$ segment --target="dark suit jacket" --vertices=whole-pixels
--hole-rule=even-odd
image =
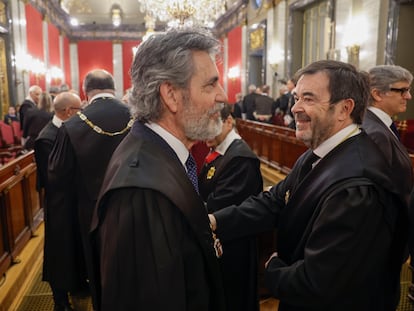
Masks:
[[[249,120],[255,120],[254,113],[254,112],[256,109],[255,104],[255,100],[258,95],[259,97],[259,94],[255,93],[250,93],[243,98],[243,113],[247,114],[246,115],[246,119]]]
[[[195,191],[182,165],[172,149],[156,134],[144,125],[136,122],[132,131],[115,151],[108,168],[92,226],[92,239],[96,248],[95,262],[99,265],[98,277],[95,281],[99,290],[100,310],[146,310],[149,306],[154,310],[171,310],[175,311],[190,310],[224,310],[223,291],[220,278],[218,263],[214,253],[212,236],[206,211],[200,198]]]
[[[205,163],[199,176],[199,184],[200,194],[207,205],[208,212],[212,213],[233,204],[238,204],[251,195],[256,195],[263,190],[263,186],[259,160],[246,143],[241,138],[233,141],[223,156],[220,156],[210,163]],[[228,241],[221,241],[223,246],[223,255],[219,261],[224,284],[224,288],[227,310],[250,311],[259,310],[259,306],[257,282],[257,254],[255,237],[249,237]]]
[[[250,198],[237,207],[229,207],[215,213],[218,228],[217,235],[229,238],[260,232],[274,227],[278,227],[278,256],[270,261],[265,274],[267,285],[274,296],[280,300],[279,311],[317,311],[375,310],[388,311],[395,310],[399,297],[399,277],[404,255],[407,232],[406,214],[401,209],[401,203],[403,199],[393,183],[390,167],[376,144],[364,132],[342,142],[324,157],[302,181],[297,177],[303,162],[309,156],[310,151],[304,154],[297,162],[288,176],[269,191]]]
[[[28,110],[33,108],[37,109],[37,107],[35,103],[30,100],[26,99],[25,99],[21,105],[19,109],[19,117],[22,127],[24,123],[24,121],[25,115],[27,111]],[[23,137],[25,137],[24,135]]]
[[[413,186],[413,171],[411,161],[407,151],[403,144],[402,144],[390,130],[374,113],[367,109],[362,126],[370,137],[380,148],[392,169],[392,174],[394,178],[394,182],[398,187],[408,203],[410,193],[411,193]]]
[[[26,112],[24,121],[23,126],[23,137],[29,137],[25,144],[25,148],[30,150],[34,148],[35,141],[39,133],[52,118],[53,117],[53,113],[42,110],[37,109],[28,109]]]

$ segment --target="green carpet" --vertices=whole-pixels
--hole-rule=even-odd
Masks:
[[[17,309],[17,311],[53,311],[53,298],[48,283],[42,281],[42,277],[41,272],[42,268],[40,268],[28,290],[25,294],[21,303]],[[407,297],[407,293],[410,282],[411,274],[407,264],[404,264],[401,275],[401,297],[400,304],[397,311],[414,311],[414,304]],[[76,311],[93,311],[91,304],[90,299],[83,299],[82,300],[72,301]]]

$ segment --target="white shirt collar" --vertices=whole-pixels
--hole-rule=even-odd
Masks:
[[[174,150],[183,166],[185,167],[185,163],[189,155],[189,151],[188,150],[183,143],[169,132],[156,123],[149,122],[144,124],[164,139],[173,150]]]
[[[234,129],[232,129],[225,138],[215,149],[215,151],[222,155],[224,155],[227,150],[233,141],[237,139],[241,139],[240,135],[238,135]]]
[[[314,150],[313,151],[316,155],[322,158],[332,150],[338,145],[349,138],[359,134],[361,131],[358,126],[357,124],[351,124],[338,132],[323,142]]]
[[[370,106],[369,105],[368,110],[369,110],[373,113],[389,128],[393,121],[392,119],[387,113],[380,109],[376,107]]]
[[[92,103],[95,99],[104,97],[115,98],[115,96],[111,93],[98,93],[89,100],[89,103]]]
[[[55,114],[52,119],[52,123],[57,127],[60,128],[63,122],[60,118],[55,115],[57,114]]]

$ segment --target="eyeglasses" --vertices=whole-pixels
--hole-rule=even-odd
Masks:
[[[403,96],[410,92],[411,88],[409,87],[407,88],[390,88],[389,90],[393,92],[398,92],[402,95],[400,96]]]

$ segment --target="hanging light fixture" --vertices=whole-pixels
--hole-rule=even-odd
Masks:
[[[163,22],[167,22],[170,27],[181,27],[189,25],[198,25],[212,28],[215,22],[221,15],[225,13],[225,0],[139,0],[141,11],[156,17],[158,19]]]
[[[113,4],[110,10],[110,13],[113,25],[116,27],[120,26],[122,22],[122,10],[119,4]]]

